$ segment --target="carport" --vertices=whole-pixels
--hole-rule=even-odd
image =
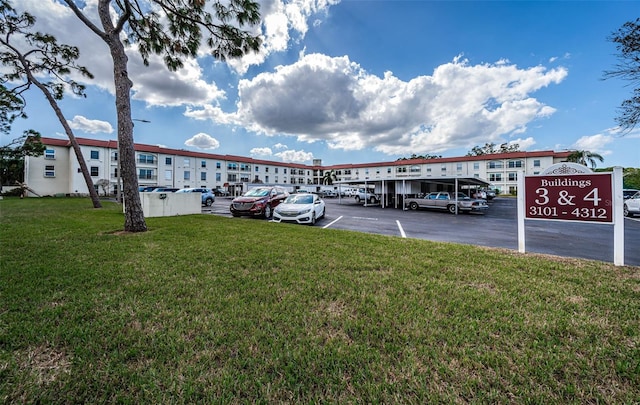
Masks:
[[[458,191],[465,192],[470,195],[471,190],[490,187],[490,183],[480,178],[472,177],[442,177],[438,178],[430,177],[421,177],[423,178],[391,179],[381,179],[333,182],[338,186],[339,191],[342,185],[349,185],[350,187],[369,188],[373,186],[375,192],[381,194],[381,207],[404,208],[403,203],[405,197],[414,196],[418,194],[439,191]],[[372,205],[365,201],[364,206]],[[340,192],[337,194],[341,199]]]

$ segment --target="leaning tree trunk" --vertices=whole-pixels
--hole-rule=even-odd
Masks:
[[[96,189],[95,188],[83,155],[80,147],[74,135],[72,130],[55,100],[43,85],[41,89],[44,93],[62,125],[71,143],[75,153],[91,198],[94,208],[102,208],[102,206]],[[41,84],[35,84],[40,88]]]
[[[19,59],[23,66],[29,82],[33,83],[36,87],[42,91],[51,106],[64,129],[71,143],[77,158],[79,164],[94,207],[95,208],[102,208],[97,191],[95,188],[83,155],[71,128],[68,123],[55,99],[47,87],[42,84],[32,73],[30,66],[24,58],[23,55],[19,55]]]
[[[123,186],[123,201],[125,209],[125,219],[124,230],[130,232],[146,232],[147,228],[139,194],[135,160],[135,153],[133,137],[133,123],[131,119],[131,112],[130,93],[132,85],[128,75],[127,65],[128,59],[123,45],[119,37],[120,30],[112,25],[108,1],[99,1],[98,11],[105,33],[104,39],[109,47],[113,62],[118,134],[118,157],[120,164],[120,175]]]

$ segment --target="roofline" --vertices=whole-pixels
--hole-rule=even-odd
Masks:
[[[202,158],[217,159],[226,161],[285,166],[302,169],[317,170],[332,170],[353,169],[373,167],[414,165],[446,163],[464,161],[495,160],[542,157],[550,156],[557,158],[566,158],[573,152],[569,151],[556,152],[552,150],[532,151],[523,151],[472,156],[450,157],[426,159],[406,159],[382,162],[364,163],[352,163],[321,166],[287,162],[280,162],[228,154],[217,154],[162,147],[163,146],[134,143],[134,147],[136,151]],[[117,149],[119,143],[115,140],[101,140],[75,137],[80,146],[91,146]],[[41,140],[44,145],[71,147],[71,142],[67,139],[42,137]]]

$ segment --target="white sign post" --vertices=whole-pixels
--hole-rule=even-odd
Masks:
[[[521,171],[518,180],[518,248],[520,253],[525,253],[525,219],[538,220],[573,221],[614,224],[614,264],[620,266],[624,265],[624,226],[622,184],[622,167],[615,167],[613,173],[594,173],[584,166],[570,163],[560,163],[552,166],[541,175],[527,176]]]

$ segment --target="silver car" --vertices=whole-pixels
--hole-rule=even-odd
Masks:
[[[294,194],[290,195],[280,204],[276,207],[273,213],[273,221],[278,222],[295,222],[299,224],[305,224],[314,225],[317,220],[324,217],[326,208],[323,200],[316,194],[306,193],[308,194]]]

